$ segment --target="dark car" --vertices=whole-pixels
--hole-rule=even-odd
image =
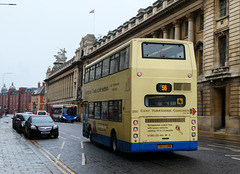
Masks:
[[[18,125],[20,121],[20,117],[21,117],[23,113],[16,113],[12,118],[12,128],[16,130],[17,123]]]
[[[33,114],[22,113],[24,114],[20,114],[17,118],[19,121],[16,122],[16,128],[15,128],[18,133],[24,133],[25,129],[25,125],[26,119],[27,121],[30,116],[36,116]]]
[[[24,135],[29,138],[46,137],[52,137],[57,138],[59,134],[58,125],[55,124],[55,123],[50,116],[41,116],[37,115],[39,116],[30,116],[26,122],[25,123],[25,130]]]

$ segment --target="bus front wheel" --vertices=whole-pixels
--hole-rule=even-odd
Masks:
[[[117,139],[116,134],[114,131],[111,135],[111,144],[110,145],[112,152],[116,153],[117,151]]]

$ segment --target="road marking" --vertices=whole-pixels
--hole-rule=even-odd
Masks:
[[[79,139],[83,139],[80,137],[78,137],[74,135],[70,135],[73,137]]]
[[[68,174],[67,173],[64,169],[59,166],[59,164],[58,164],[45,153],[44,150],[43,150],[37,145],[39,145],[35,140],[34,142],[28,139],[27,140],[31,143],[35,146],[35,147],[39,149],[40,152],[50,161],[64,174]]]
[[[61,134],[67,134],[65,132],[59,131]]]
[[[67,139],[67,138],[60,136],[58,137],[61,138],[65,140]]]
[[[232,159],[237,160],[239,160],[240,162],[240,158],[232,157]]]
[[[240,149],[237,149],[237,147],[231,146],[226,146],[216,145],[212,144],[214,145],[208,144],[208,146],[215,147],[222,148],[230,150],[234,152],[240,152]]]
[[[85,165],[86,164],[86,160],[85,155],[86,154],[82,153],[82,165]]]
[[[64,140],[61,147],[62,150],[64,147],[66,142]]]
[[[30,142],[46,157],[48,159],[63,173],[66,174],[71,173],[69,174],[74,174],[76,173],[72,170],[66,165],[53,155],[42,146],[36,141],[32,141],[28,139],[26,139]],[[60,156],[59,157],[60,159]]]
[[[84,146],[83,142],[81,142],[81,143],[81,147],[83,150]]]
[[[57,163],[60,159],[61,155],[62,154],[58,154],[57,159],[55,162]]]
[[[213,149],[205,147],[202,147],[198,146],[198,150],[213,150]]]
[[[240,157],[240,155],[224,155],[227,157]]]

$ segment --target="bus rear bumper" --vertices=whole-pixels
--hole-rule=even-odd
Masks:
[[[130,152],[155,152],[172,151],[193,151],[197,150],[198,146],[198,142],[196,141],[186,141],[184,142],[164,142],[158,143],[160,142],[150,143],[131,143],[131,148]],[[171,146],[171,148],[166,147],[168,146]]]

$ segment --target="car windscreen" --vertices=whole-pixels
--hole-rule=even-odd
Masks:
[[[53,123],[53,121],[51,117],[41,117],[37,116],[39,117],[32,117],[32,123]]]

